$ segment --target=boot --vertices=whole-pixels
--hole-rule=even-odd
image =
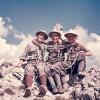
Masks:
[[[69,84],[71,86],[72,86],[76,85],[77,79],[77,74],[73,75],[69,75],[68,85]]]
[[[54,76],[57,86],[58,89],[58,93],[63,94],[64,93],[64,89],[62,87],[61,78],[60,80],[60,75],[59,74],[55,74],[55,76]]]
[[[62,94],[66,91],[65,90],[61,85],[58,89],[58,93],[61,94]]]
[[[25,83],[26,87],[24,97],[26,97],[26,98],[30,96],[31,96],[31,91],[30,90],[32,88],[33,78],[31,75],[26,75],[25,78]],[[29,88],[30,88],[30,89],[29,89]]]
[[[37,95],[40,97],[44,97],[46,94],[47,90],[47,86],[46,81],[47,83],[46,76],[47,75],[44,75],[40,77],[40,88],[39,86],[40,93]]]
[[[70,73],[69,78],[69,79],[67,83],[68,83],[70,87],[71,86],[75,83],[74,82],[72,78],[72,75]]]
[[[26,89],[25,92],[24,96],[22,97],[29,98],[27,97],[31,96],[31,92],[30,89]]]
[[[53,94],[57,94],[58,93],[58,89],[57,88],[54,80],[52,76],[47,76],[50,84],[52,88],[52,92]]]
[[[52,91],[53,96],[54,95],[58,93],[58,89],[57,88],[53,88]]]
[[[63,87],[64,92],[66,92],[69,87],[69,85],[68,85],[66,80],[66,76],[62,76],[61,79]]]
[[[33,82],[33,77],[30,75],[26,75],[25,78],[25,82],[26,88],[31,87]]]

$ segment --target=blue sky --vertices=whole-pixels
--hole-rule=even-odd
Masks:
[[[34,34],[37,31],[43,29],[41,30],[46,30],[47,32],[51,31],[54,25],[59,22],[60,23],[63,25],[65,30],[67,30],[76,26],[76,25],[80,25],[87,29],[88,29],[89,32],[95,32],[98,34],[100,34],[100,27],[99,29],[100,23],[100,0],[0,0],[0,16],[4,17],[2,18],[9,17],[10,17],[12,21],[14,28],[24,33],[30,33]]]

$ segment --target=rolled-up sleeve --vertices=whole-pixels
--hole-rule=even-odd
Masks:
[[[29,44],[25,47],[24,51],[20,57],[20,60],[25,60],[30,49],[30,44]]]

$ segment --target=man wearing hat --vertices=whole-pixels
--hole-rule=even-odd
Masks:
[[[25,82],[26,88],[24,97],[29,97],[31,94],[31,90],[34,76],[35,69],[36,71],[36,68],[39,74],[40,82],[40,94],[41,92],[44,96],[46,93],[47,88],[46,85],[46,75],[44,71],[45,64],[44,61],[44,57],[45,49],[44,51],[45,46],[44,46],[45,44],[44,39],[45,41],[48,37],[46,33],[42,31],[40,31],[36,33],[36,38],[32,40],[32,42],[26,46],[26,47],[23,54],[20,56],[20,62],[21,64],[26,61],[27,62],[25,66]]]
[[[68,82],[74,83],[74,82],[77,78],[78,74],[83,71],[86,67],[86,60],[85,56],[91,56],[91,52],[88,50],[82,45],[76,42],[78,35],[74,33],[66,33],[65,36],[67,38],[68,42],[71,46],[69,49],[70,50],[66,52],[68,52],[68,56],[70,57],[68,57],[71,64],[71,69],[70,67],[67,71],[69,72],[70,70],[71,74],[69,78],[70,81]]]
[[[63,87],[62,84],[63,84],[60,76],[59,69],[61,66],[62,68],[62,64],[61,64],[63,59],[63,55],[64,56],[62,52],[63,51],[63,47],[61,39],[61,34],[58,32],[52,31],[54,32],[51,32],[48,34],[51,39],[52,40],[47,43],[47,48],[48,56],[46,62],[47,67],[46,65],[46,71],[47,77],[50,83],[52,88],[52,92],[53,94],[60,93],[64,93]]]

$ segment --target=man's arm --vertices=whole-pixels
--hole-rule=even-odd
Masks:
[[[92,52],[86,48],[82,45],[80,45],[85,53],[86,56],[92,56]]]
[[[26,59],[27,54],[30,48],[30,47],[29,43],[25,48],[24,51],[20,57],[19,56],[20,61],[17,65],[17,67],[21,67],[23,63],[27,62],[25,61]]]
[[[86,50],[88,51],[84,53],[86,54],[84,55],[88,56],[92,56],[92,54],[90,50]]]

